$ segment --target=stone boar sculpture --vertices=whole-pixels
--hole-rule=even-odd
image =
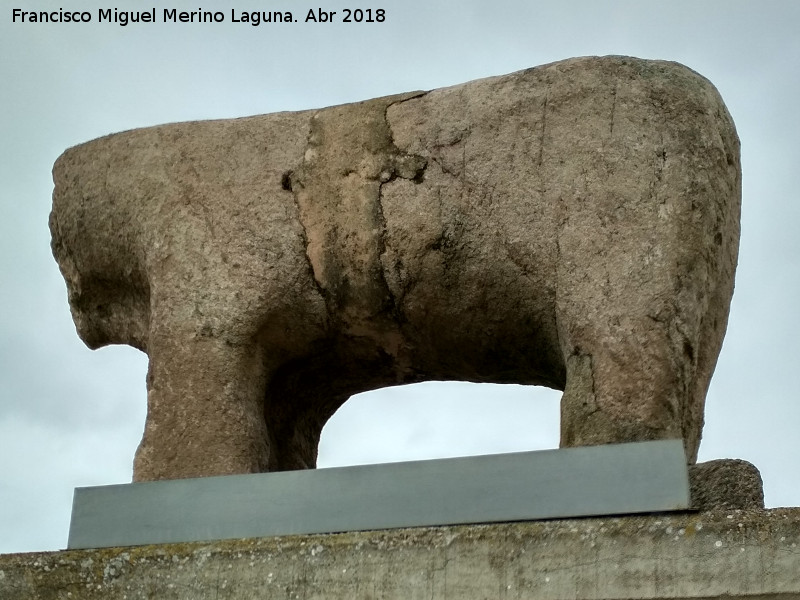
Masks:
[[[713,85],[677,63],[607,57],[574,59],[430,92],[409,93],[324,109],[227,120],[173,124],[115,134],[66,150],[54,167],[52,247],[68,286],[70,307],[80,336],[90,348],[127,343],[148,353],[148,417],[135,460],[135,481],[314,467],[320,431],[328,418],[355,392],[430,379],[543,385],[562,390],[561,444],[568,446],[683,437],[690,464],[696,460],[706,392],[724,336],[737,261],[740,206],[739,143],[732,120]]]

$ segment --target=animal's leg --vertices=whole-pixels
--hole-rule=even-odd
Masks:
[[[352,395],[398,382],[397,372],[392,358],[379,347],[363,340],[339,340],[323,352],[312,354],[287,362],[272,372],[266,387],[265,412],[270,438],[268,471],[279,471],[315,468],[320,437],[324,424]]]
[[[309,406],[306,410],[297,410],[291,406],[284,406],[282,410],[270,411],[270,451],[268,465],[269,472],[306,469],[316,468],[319,441],[323,426],[327,420],[327,415],[323,415]]]
[[[280,471],[315,468],[322,429],[331,416],[354,394],[365,390],[380,387],[383,381],[380,377],[375,381],[369,380],[381,372],[381,368],[366,357],[354,364],[334,353],[300,359],[275,371],[267,384],[265,407],[270,445],[268,471]],[[374,385],[362,386],[365,381]]]
[[[561,411],[561,446],[575,446],[675,438],[683,438],[689,461],[694,463],[701,433],[702,401],[697,395],[698,311],[691,308],[699,305],[692,292],[690,301],[676,296],[677,282],[672,269],[667,269],[656,242],[649,235],[618,242],[600,237],[591,241],[578,229],[562,234],[558,286],[557,309],[560,343],[566,367],[566,382]]]
[[[168,335],[160,336],[151,334],[148,349],[150,359],[147,382],[148,392],[148,414],[143,438],[137,451],[134,466],[134,481],[154,480],[266,471],[269,449],[263,410],[265,379],[262,355],[254,344],[237,345],[223,339],[201,336],[195,333],[180,336]]]
[[[696,446],[699,441],[699,429],[684,431],[684,412],[686,408],[687,392],[671,349],[669,339],[659,330],[645,329],[648,323],[642,323],[640,327],[646,331],[635,331],[636,326],[613,337],[591,335],[573,336],[565,349],[567,380],[561,404],[561,446],[575,446],[630,442],[658,439],[681,438],[689,434],[693,439],[686,439],[687,448]]]

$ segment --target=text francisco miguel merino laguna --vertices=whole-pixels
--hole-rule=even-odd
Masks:
[[[303,10],[299,14],[306,13],[303,22],[326,23],[334,22],[353,23],[383,23],[386,19],[386,11],[382,9],[342,9],[338,11],[328,11],[312,8],[307,11]],[[93,21],[93,14],[89,11],[72,11],[61,9],[57,11],[28,11],[17,8],[12,8],[12,23],[88,23]],[[230,9],[230,23],[246,23],[255,26],[265,23],[294,23],[300,20],[289,11],[245,11]],[[156,23],[158,14],[155,7],[149,10],[133,11],[125,11],[114,8],[97,9],[97,22],[116,23],[123,26],[133,23]],[[219,23],[227,21],[222,11],[208,11],[200,9],[193,11],[179,11],[173,8],[164,8],[161,12],[163,23]]]

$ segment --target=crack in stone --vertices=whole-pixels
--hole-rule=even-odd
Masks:
[[[379,340],[394,337],[401,316],[400,299],[396,298],[387,280],[387,272],[383,264],[387,253],[387,224],[383,203],[384,186],[400,178],[421,184],[428,162],[426,157],[405,153],[395,144],[387,112],[391,106],[423,96],[428,92],[415,92],[397,97],[329,108],[314,113],[311,117],[306,145],[301,164],[281,177],[281,188],[292,193],[301,225],[307,264],[317,288],[325,302],[328,315],[348,335],[374,337]]]
[[[538,158],[538,167],[541,168],[543,163],[543,154],[545,142],[546,120],[547,109],[548,101],[548,95],[545,95],[544,101],[542,107],[542,122],[540,136],[540,140]]]
[[[301,228],[301,237],[304,248],[305,261],[310,278],[324,302],[328,319],[331,319],[330,300],[328,293],[317,276],[309,251],[309,234],[305,219],[303,217],[303,211],[298,198],[297,190],[298,186],[302,187],[302,183],[296,179],[296,169],[290,169],[283,173],[281,180],[281,186],[283,190],[290,192],[297,212],[297,218]],[[305,162],[305,158],[311,147],[312,143],[311,141],[313,133],[311,123],[319,111],[315,111],[309,118],[309,125],[303,157],[301,160],[301,165]]]
[[[541,125],[541,129],[539,137],[539,148],[537,161],[538,186],[537,190],[543,201],[547,191],[546,178],[543,171],[544,159],[545,136],[546,130],[547,112],[550,90],[548,85],[542,105]]]
[[[591,354],[582,352],[579,348],[576,348],[574,354],[581,360],[588,359],[588,372],[590,384],[590,392],[588,396],[584,401],[583,404],[587,409],[585,416],[588,417],[600,411],[600,408],[597,401],[597,396],[595,378],[595,374],[593,357]]]
[[[618,82],[615,81],[614,86],[612,93],[612,103],[610,123],[610,127],[609,136],[613,138],[615,116],[617,101]]]
[[[390,312],[400,324],[401,329],[404,320],[402,308],[402,296],[398,298],[393,292],[388,282],[386,272],[388,267],[384,263],[387,252],[387,225],[383,205],[383,190],[384,186],[395,181],[398,177],[412,181],[417,184],[422,183],[428,162],[424,157],[404,153],[396,144],[388,115],[388,111],[392,106],[425,96],[429,92],[420,92],[387,104],[384,110],[384,121],[389,139],[389,145],[396,153],[392,158],[391,171],[385,179],[382,175],[379,185],[376,206],[381,229],[378,239],[378,259],[380,266],[381,283],[389,298],[391,306]]]

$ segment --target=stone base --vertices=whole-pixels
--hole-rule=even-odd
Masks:
[[[737,459],[719,459],[693,465],[689,467],[690,489],[692,507],[701,511],[733,510],[737,509],[748,510],[764,509],[763,483],[759,470],[752,464],[746,461]]]
[[[233,541],[6,555],[0,556],[0,598],[7,600],[104,599],[215,600],[293,598],[336,600],[381,599],[495,599],[586,600],[743,598],[765,600],[800,598],[800,508],[759,511],[728,511],[426,528],[270,538]]]

